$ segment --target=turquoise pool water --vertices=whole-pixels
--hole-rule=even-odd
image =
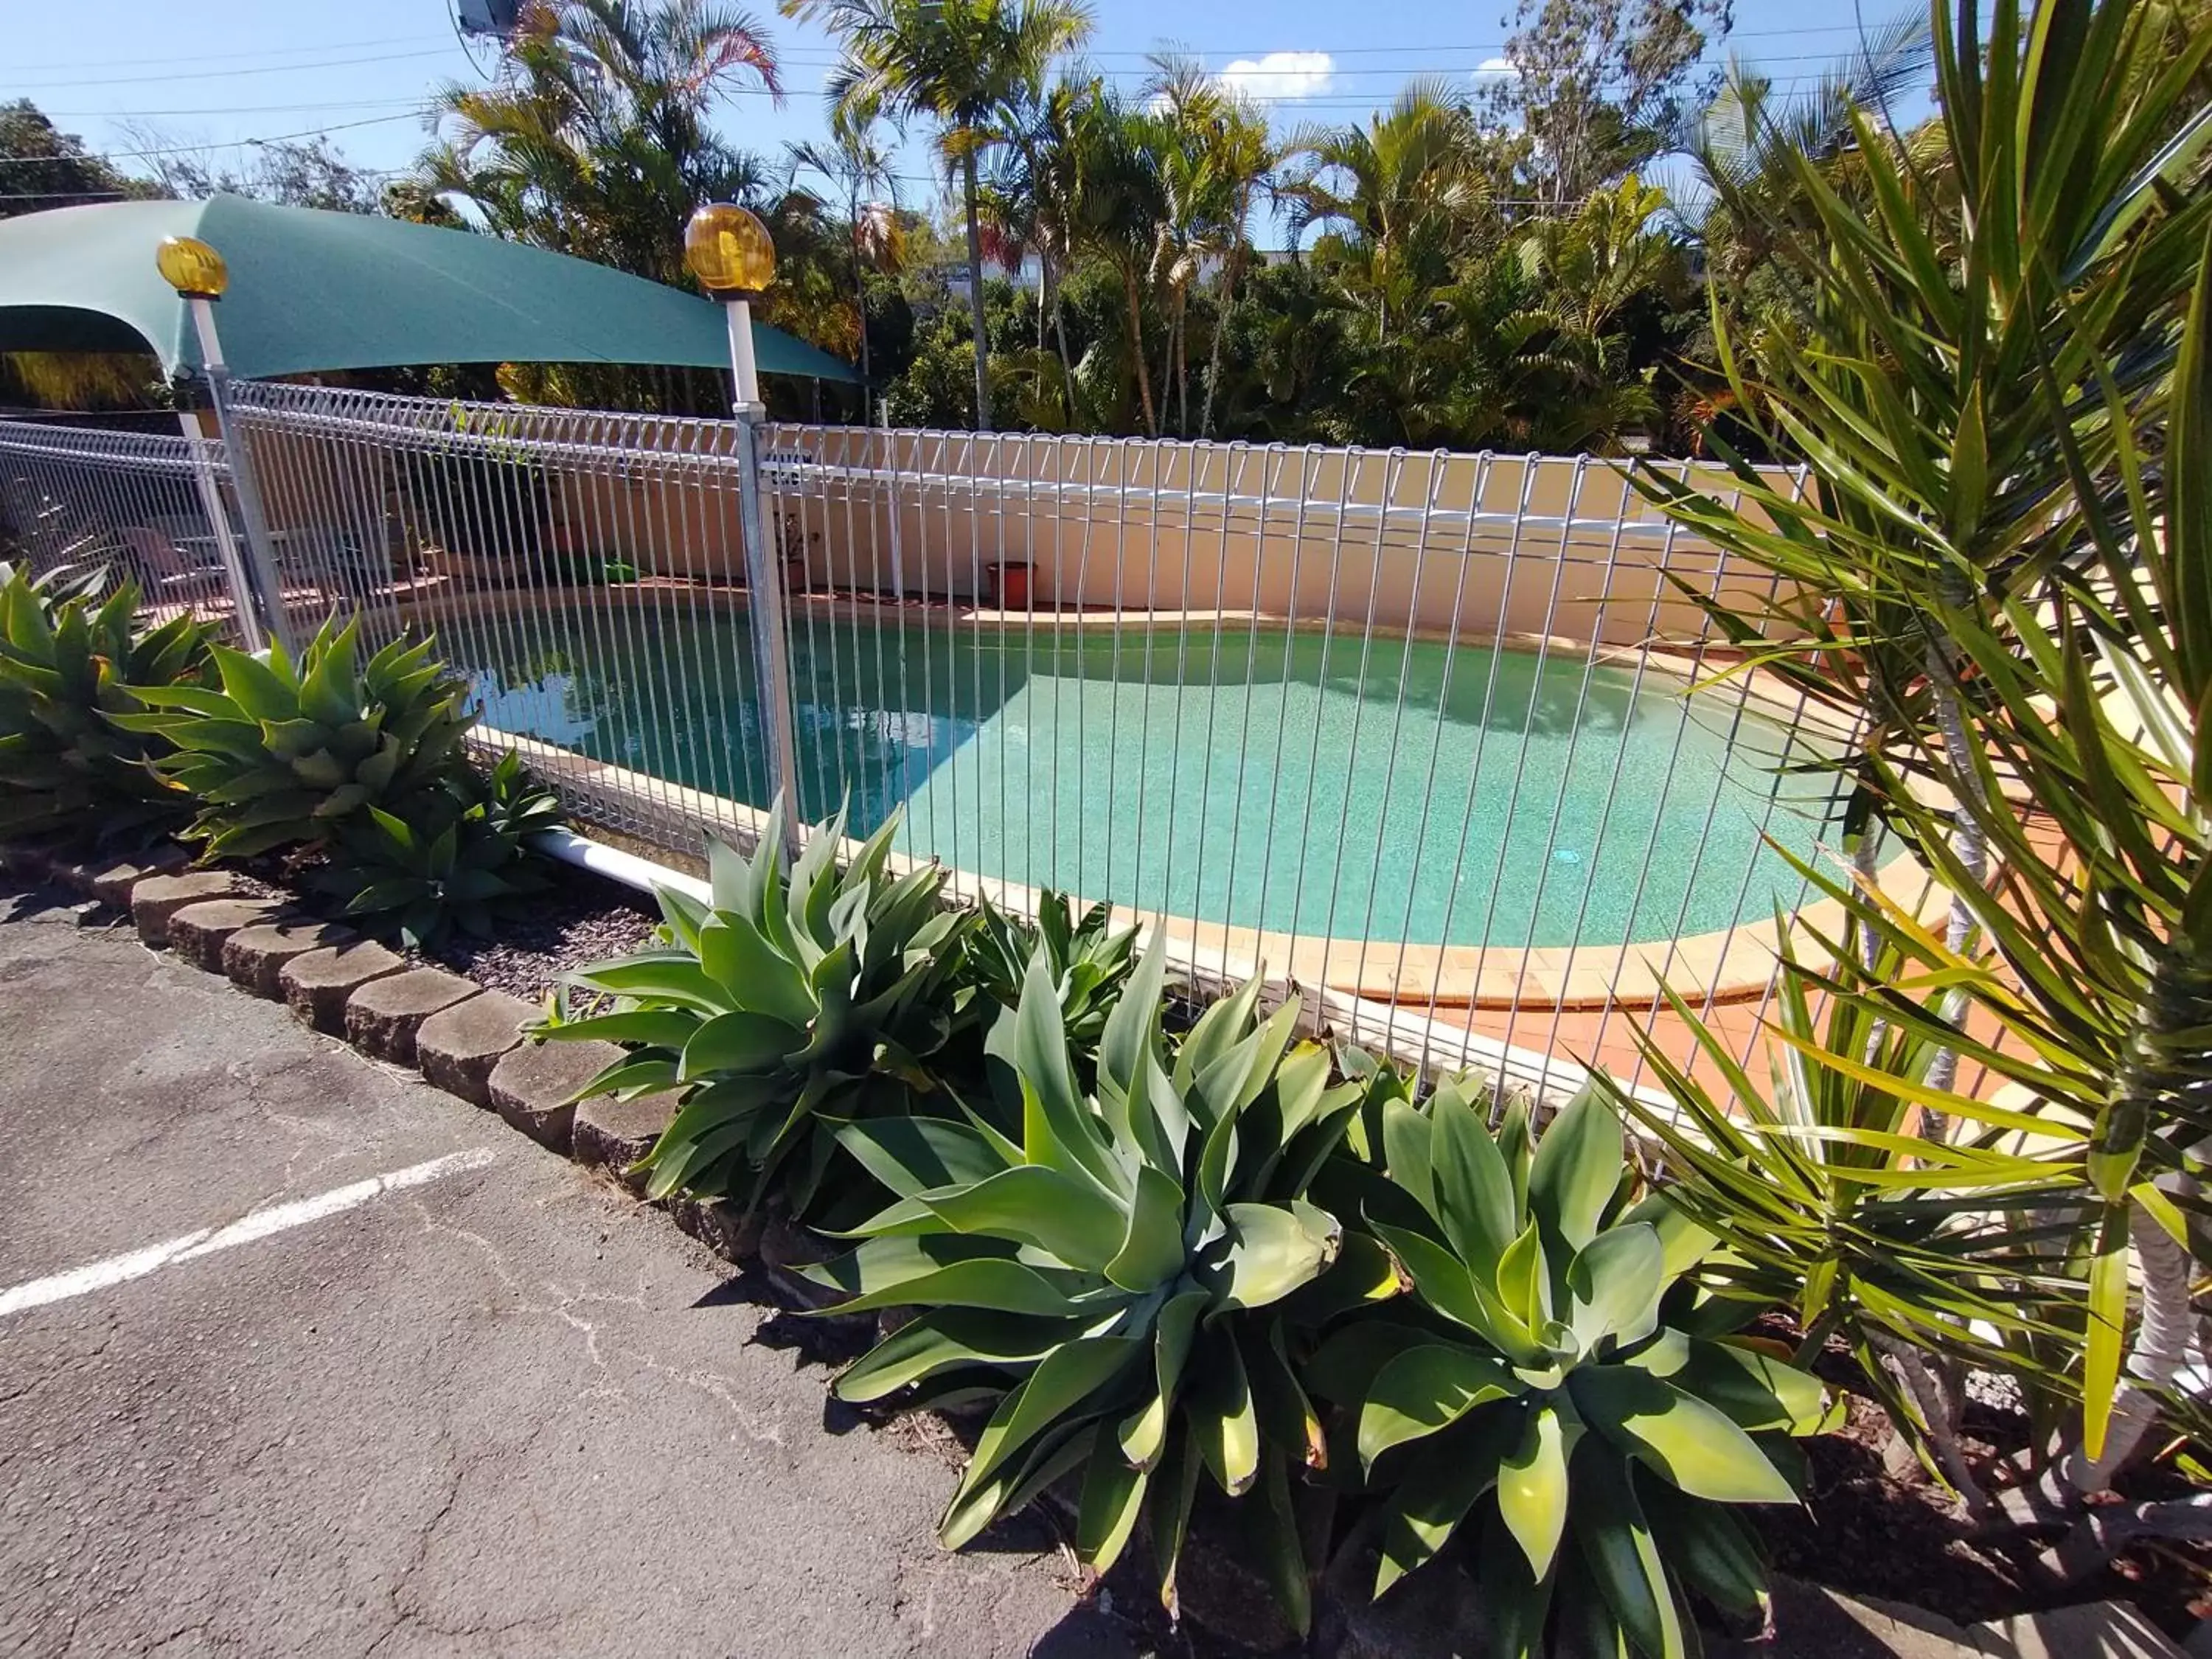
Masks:
[[[1338,937],[1513,946],[1622,943],[1723,928],[1797,898],[1800,882],[1760,835],[1809,854],[1826,815],[1802,781],[1778,774],[1792,739],[1727,692],[1688,696],[1661,678],[1561,657],[1271,626],[1081,628],[1047,617],[999,633],[903,621],[797,621],[791,634],[802,793],[809,816],[825,816],[848,798],[856,834],[904,806],[901,845],[971,871],[1217,921]],[[679,597],[664,608],[481,619],[445,636],[446,653],[471,674],[488,723],[757,805],[769,799],[744,615],[689,613]]]

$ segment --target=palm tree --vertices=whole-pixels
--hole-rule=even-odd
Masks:
[[[1156,437],[1161,430],[1158,412],[1146,359],[1143,317],[1145,295],[1152,276],[1161,225],[1169,212],[1159,149],[1158,123],[1145,110],[1132,106],[1109,87],[1101,84],[1078,107],[1072,133],[1076,160],[1075,225],[1078,244],[1108,264],[1119,276],[1123,292],[1127,338],[1146,431]]]
[[[1048,320],[1053,331],[1069,409],[1076,407],[1075,373],[1066,328],[1060,287],[1076,257],[1077,152],[1073,131],[1076,112],[1094,89],[1091,78],[1071,73],[1048,87],[1041,79],[1022,89],[1002,110],[993,173],[985,188],[981,211],[1018,270],[1021,256],[1034,252],[1040,265],[1038,348],[1043,349]]]
[[[1079,46],[1090,32],[1091,15],[1081,0],[782,0],[786,15],[820,21],[841,42],[843,58],[825,88],[832,108],[854,114],[880,112],[899,119],[924,115],[939,124],[940,153],[961,177],[966,226],[970,310],[974,340],[977,427],[991,430],[981,234],[979,216],[979,159],[993,142],[1000,113],[1042,76],[1052,58]]]
[[[488,87],[450,82],[433,97],[433,118],[445,132],[417,164],[419,191],[471,202],[496,234],[589,258],[656,280],[682,283],[682,227],[700,200],[752,195],[765,180],[757,161],[730,149],[707,129],[711,107],[738,81],[748,78],[780,100],[781,89],[775,50],[748,14],[711,0],[662,0],[650,7],[624,0],[536,0],[524,9],[498,78]]]
[[[810,169],[842,189],[851,246],[851,271],[857,318],[860,366],[864,385],[872,376],[866,311],[866,271],[896,270],[904,239],[897,216],[897,178],[892,157],[873,140],[871,119],[842,118],[833,122],[830,143],[806,142],[788,145],[787,155],[793,176]]]
[[[1289,154],[1307,159],[1304,170],[1281,185],[1277,195],[1290,206],[1289,224],[1294,243],[1312,226],[1333,227],[1355,254],[1375,305],[1378,332],[1389,330],[1393,289],[1401,296],[1443,280],[1449,258],[1491,197],[1481,133],[1467,106],[1440,80],[1424,77],[1409,82],[1389,109],[1359,125],[1303,129],[1291,137]]]
[[[1270,185],[1284,152],[1273,137],[1264,112],[1243,95],[1224,94],[1219,123],[1214,134],[1215,170],[1231,200],[1222,237],[1221,286],[1209,355],[1199,430],[1200,438],[1211,435],[1224,339],[1238,296],[1239,286],[1250,249],[1246,230],[1259,193]]]

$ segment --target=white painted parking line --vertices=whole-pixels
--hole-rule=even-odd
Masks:
[[[489,1148],[477,1148],[455,1153],[303,1199],[257,1211],[221,1227],[203,1229],[168,1241],[0,1291],[0,1316],[94,1291],[146,1275],[165,1267],[256,1241],[356,1208],[386,1193],[420,1186],[451,1174],[489,1165],[495,1156]]]

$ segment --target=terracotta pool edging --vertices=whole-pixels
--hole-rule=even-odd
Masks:
[[[1382,945],[1370,940],[1297,934],[1206,921],[1116,904],[1112,911],[1119,922],[1162,928],[1200,961],[1241,962],[1267,969],[1297,983],[1407,1008],[1517,1010],[1522,1012],[1651,1007],[1663,1001],[1662,983],[1694,1003],[1764,996],[1775,975],[1781,934],[1772,917],[1676,939],[1566,947]],[[579,817],[681,854],[710,833],[748,852],[757,845],[768,814],[745,803],[670,782],[538,739],[478,726],[469,741],[492,753],[513,750],[532,771],[556,787]],[[1938,915],[1948,898],[1910,858],[1900,857],[1881,871],[1881,885],[1921,915]],[[1032,915],[1040,890],[1028,884],[947,867],[951,891]],[[1842,906],[1826,899],[1797,914],[1826,934],[1841,931]],[[890,866],[900,874],[933,861],[894,850]],[[841,860],[858,854],[861,842],[847,836],[838,850]]]

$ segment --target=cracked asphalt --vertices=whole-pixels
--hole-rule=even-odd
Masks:
[[[827,1409],[824,1371],[777,1340],[790,1322],[750,1299],[745,1281],[667,1224],[466,1105],[297,1026],[282,1009],[141,947],[127,927],[81,928],[57,899],[0,890],[0,1291],[449,1154],[489,1149],[492,1160],[295,1229],[0,1318],[0,1655],[396,1655],[934,1656],[1128,1659],[1121,1628],[1076,1600],[1064,1556],[1042,1522],[1019,1522],[959,1556],[939,1548],[933,1527],[956,1474],[945,1458]]]

